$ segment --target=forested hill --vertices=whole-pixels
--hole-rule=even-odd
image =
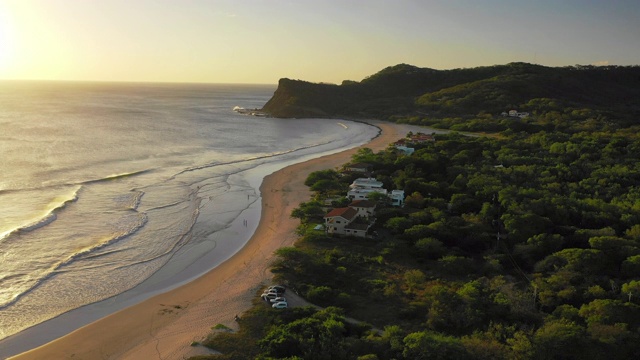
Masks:
[[[359,82],[346,80],[340,85],[308,82],[283,78],[273,96],[262,109],[275,117],[371,117],[382,118],[416,116],[424,115],[437,118],[456,116],[461,117],[471,117],[481,114],[497,115],[512,109],[537,115],[568,108],[587,110],[616,121],[623,125],[634,123],[640,113],[640,66],[586,66],[548,67],[524,63],[510,63],[505,65],[447,70],[437,70],[402,64],[389,67]]]

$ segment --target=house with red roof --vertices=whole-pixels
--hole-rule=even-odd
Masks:
[[[359,210],[353,207],[346,207],[342,208],[338,208],[334,209],[324,216],[325,224],[325,230],[328,234],[337,235],[345,235],[362,237],[366,237],[367,232],[372,224],[367,221],[356,221],[359,217]],[[361,206],[360,209],[369,208],[369,206]]]

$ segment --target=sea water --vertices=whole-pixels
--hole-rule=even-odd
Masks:
[[[106,299],[116,299],[128,290],[153,283],[157,292],[198,275],[200,270],[190,269],[191,262],[226,258],[241,248],[249,238],[248,230],[230,231],[249,210],[259,211],[261,177],[292,162],[362,144],[377,135],[377,129],[366,124],[323,119],[281,119],[247,116],[232,111],[233,107],[260,108],[271,96],[276,86],[179,84],[77,83],[52,82],[0,82],[0,340],[74,309]]]

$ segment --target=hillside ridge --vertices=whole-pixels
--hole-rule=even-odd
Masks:
[[[474,116],[479,113],[497,114],[513,109],[534,112],[554,111],[554,107],[586,108],[604,113],[625,123],[634,122],[640,114],[640,105],[634,99],[640,98],[640,66],[601,66],[581,65],[562,67],[551,67],[519,62],[501,65],[445,70],[438,70],[402,64],[387,67],[359,82],[346,80],[340,84],[314,83],[286,78],[281,79],[273,96],[263,107],[264,111],[276,117],[342,117],[387,119],[391,117],[425,114],[437,117],[460,116]],[[547,105],[541,107],[541,101]]]

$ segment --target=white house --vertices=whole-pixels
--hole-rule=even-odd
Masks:
[[[337,235],[345,235],[362,237],[366,237],[367,232],[374,222],[373,216],[375,211],[376,203],[365,200],[353,201],[347,208],[338,208],[334,209],[324,216],[325,224],[325,229],[328,234]],[[359,217],[365,221],[354,221]]]
[[[391,194],[389,194],[390,200],[391,198],[391,203],[393,206],[397,206],[401,207],[404,205],[404,201],[405,195],[404,190],[392,190]]]
[[[353,182],[350,186],[350,188],[355,189],[353,188],[374,189],[382,189],[383,183],[379,181],[378,181],[374,178],[359,178],[353,181]]]
[[[358,216],[365,218],[370,218],[375,214],[376,204],[375,202],[367,200],[356,200],[351,203],[348,206],[356,210]]]
[[[355,188],[357,189],[352,189],[347,192],[347,197],[352,200],[367,200],[370,193],[375,192],[387,195],[387,190],[382,188]]]
[[[387,195],[387,190],[382,187],[384,183],[378,181],[374,178],[358,178],[350,185],[350,189],[347,193],[347,197],[352,200],[366,200],[369,194],[373,192],[383,193],[381,194]]]
[[[508,116],[513,117],[525,118],[529,116],[529,113],[527,112],[519,112],[516,110],[510,110],[508,113]],[[506,116],[507,114],[507,113],[504,112],[500,115]]]
[[[353,201],[358,200],[367,200],[369,195],[374,192],[380,193],[388,196],[391,200],[392,205],[397,206],[403,206],[404,202],[404,190],[394,190],[390,193],[383,187],[383,183],[373,178],[358,178],[350,185],[350,189],[347,193],[347,197]]]
[[[366,237],[367,232],[371,225],[372,224],[364,223],[351,223],[346,226],[344,230],[346,232],[343,234],[347,235],[361,237]]]
[[[325,228],[328,234],[347,234],[346,231],[347,226],[353,222],[356,219],[358,212],[356,209],[349,207],[339,208],[334,209],[324,216],[325,224]]]
[[[395,145],[395,148],[399,151],[406,155],[410,155],[414,153],[415,151],[415,149],[413,148],[401,145]]]

